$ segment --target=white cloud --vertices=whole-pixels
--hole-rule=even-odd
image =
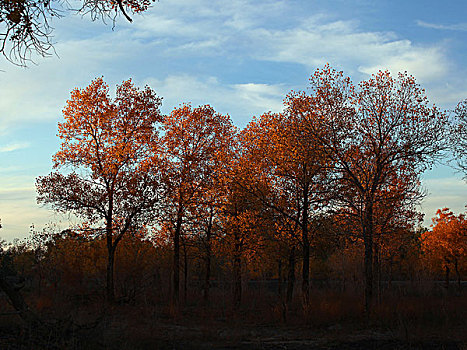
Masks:
[[[255,42],[263,49],[255,51],[258,58],[265,60],[273,60],[283,62],[296,62],[307,66],[313,69],[328,62],[335,66],[346,67],[357,67],[360,72],[367,74],[374,73],[380,69],[388,69],[393,72],[408,71],[416,76],[420,82],[429,82],[440,78],[447,73],[445,52],[441,46],[415,46],[411,41],[397,38],[396,34],[389,32],[366,32],[361,30],[351,21],[322,22],[321,17],[315,18],[311,17],[308,22],[289,30],[258,30],[251,34],[256,37]]]
[[[416,21],[417,25],[418,25],[422,27],[435,29],[442,30],[465,31],[467,31],[467,22],[446,25],[440,24],[436,24],[423,21],[419,20]]]
[[[25,142],[26,143],[17,143],[9,144],[4,146],[0,146],[0,153],[12,152],[18,150],[27,148],[31,145],[30,144]]]
[[[240,84],[223,84],[216,77],[200,78],[188,75],[171,75],[166,78],[161,80],[154,78],[147,78],[143,83],[151,86],[160,94],[164,97],[165,113],[169,113],[172,108],[182,103],[191,103],[195,105],[211,104],[218,112],[225,114],[230,114],[237,125],[244,125],[251,119],[253,115],[258,115],[271,110],[279,113],[282,109],[282,99],[290,88],[283,85],[256,84],[252,83]]]
[[[428,82],[432,82],[445,76],[448,72],[445,54],[441,48],[433,47],[429,48],[411,47],[408,44],[408,48],[400,50],[401,51],[399,55],[389,55],[378,64],[370,66],[360,66],[360,71],[369,74],[375,73],[379,70],[383,70],[387,69],[394,74],[406,71],[415,76],[419,82],[423,83]],[[381,53],[388,50],[390,47],[386,48],[382,48]]]
[[[433,179],[427,179],[422,181],[428,192],[426,199],[422,202],[421,209],[426,213],[425,220],[425,225],[431,225],[431,220],[435,215],[437,210],[441,208],[448,207],[456,213],[461,213],[465,212],[465,205],[467,205],[467,184],[460,178],[450,176],[448,177]]]

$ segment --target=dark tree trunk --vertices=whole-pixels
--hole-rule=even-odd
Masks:
[[[235,231],[234,259],[234,267],[233,265],[234,271],[234,309],[238,309],[241,303],[242,293],[242,289],[241,282],[242,278],[241,271],[241,243],[239,233]]]
[[[107,301],[111,303],[115,302],[115,298],[114,277],[114,272],[115,250],[115,246],[111,245],[108,249],[107,275],[106,291],[107,297]]]
[[[211,213],[208,225],[206,232],[206,255],[205,264],[206,262],[205,271],[205,277],[203,289],[203,297],[205,304],[207,304],[209,300],[210,285],[211,265],[211,241],[212,221],[213,217],[212,212]]]
[[[308,211],[309,207],[308,198],[308,187],[305,187],[304,191],[303,206],[303,215],[301,228],[302,230],[302,256],[303,260],[302,273],[302,296],[304,305],[309,305],[309,276],[310,254],[310,244],[308,234],[308,218],[309,214]]]
[[[173,288],[172,301],[174,305],[179,305],[180,290],[179,292],[180,284],[180,237],[181,233],[182,217],[179,212],[177,218],[175,230],[174,235],[174,249],[173,272]]]
[[[185,241],[183,245],[184,261],[184,301],[185,305],[187,301],[187,294],[188,276],[188,267],[187,248],[186,243]]]
[[[457,280],[458,287],[460,290],[461,286],[461,278],[460,273],[458,267],[458,260],[456,257],[454,260],[454,264]]]
[[[278,295],[280,299],[281,301],[282,299],[282,284],[283,280],[282,273],[282,259],[279,259],[278,262]]]
[[[377,241],[378,242],[374,242],[374,246],[373,259],[374,263],[373,268],[374,274],[376,281],[377,302],[380,303],[381,301],[381,268],[380,253],[379,242]]]
[[[365,283],[364,306],[365,314],[369,315],[371,314],[373,299],[373,244],[373,221],[372,208],[370,204],[366,209],[363,221],[363,233],[365,248],[364,264],[365,276]]]
[[[393,257],[391,254],[389,261],[389,279],[388,284],[389,288],[391,288],[393,279]]]
[[[302,296],[304,305],[308,305],[310,300],[309,299],[309,275],[310,253],[310,247],[307,239],[304,239],[303,246],[303,256],[302,277]]]
[[[112,214],[113,206],[111,201],[108,217],[106,221],[106,240],[108,256],[107,266],[106,273],[106,296],[107,302],[111,303],[115,302],[114,274],[114,267],[115,255],[116,241],[114,244],[113,237],[114,239],[113,230],[113,223]]]
[[[446,289],[449,289],[450,273],[450,269],[448,263],[446,263],[445,266],[445,285]]]
[[[288,304],[292,301],[295,279],[295,250],[293,247],[290,251],[288,262],[288,266],[287,285],[287,289],[286,300]]]
[[[210,246],[209,246],[206,253],[206,261],[205,274],[204,287],[203,294],[204,302],[208,304],[209,299],[210,285],[211,263],[211,250]]]

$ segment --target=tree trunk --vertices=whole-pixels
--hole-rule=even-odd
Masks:
[[[108,257],[106,273],[106,296],[107,302],[112,303],[116,302],[115,301],[114,272],[115,251],[116,245],[113,241],[113,236],[112,217],[110,212],[109,217],[106,221],[106,240]]]
[[[454,264],[457,280],[458,289],[460,290],[461,286],[461,278],[460,273],[458,267],[458,260],[456,257],[454,260]]]
[[[371,313],[373,300],[373,233],[373,223],[372,208],[370,204],[366,209],[364,216],[363,223],[363,233],[365,248],[364,265],[365,275],[364,310],[368,317]]]
[[[308,210],[309,206],[308,199],[308,187],[306,186],[304,190],[303,207],[303,219],[301,227],[302,231],[302,251],[303,255],[302,278],[302,296],[304,305],[309,305],[309,275],[310,253],[310,244],[308,234],[308,217],[309,215]]]
[[[460,290],[461,286],[461,274],[459,272],[459,268],[458,264],[457,259],[454,259],[454,267],[456,271],[457,281],[457,286]]]
[[[206,306],[209,300],[210,285],[211,263],[211,242],[212,220],[212,216],[213,218],[212,211],[211,213],[206,233],[206,256],[205,263],[206,261],[205,272],[205,276],[203,292],[203,298]]]
[[[278,295],[280,300],[282,300],[282,264],[282,259],[278,259]]]
[[[177,218],[176,225],[174,235],[174,249],[173,272],[173,288],[172,301],[174,305],[179,305],[179,298],[180,276],[180,239],[181,231],[182,217],[179,212]]]
[[[241,273],[241,244],[239,234],[238,232],[235,232],[235,245],[234,250],[235,248],[234,255],[234,309],[238,309],[241,303],[242,293],[242,289],[241,282],[242,278]]]
[[[183,245],[184,259],[184,301],[185,305],[187,301],[187,293],[188,275],[188,268],[187,249],[186,243],[185,241]]]
[[[373,265],[374,276],[376,280],[376,284],[377,302],[380,303],[381,301],[381,269],[380,253],[379,242],[377,241],[372,245],[374,246],[373,259],[374,264]]]
[[[293,296],[294,285],[295,279],[295,250],[293,247],[290,251],[288,262],[288,267],[287,286],[287,290],[286,299],[288,305],[292,300]]]
[[[115,301],[114,276],[114,267],[115,253],[116,243],[113,242],[113,188],[110,192],[109,203],[109,207],[106,218],[106,242],[108,254],[108,258],[106,276],[106,292],[107,302],[112,303],[116,302]]]
[[[106,287],[107,301],[111,303],[115,303],[115,298],[114,277],[114,272],[115,250],[115,246],[111,245],[108,249],[107,275],[107,282]]]
[[[303,256],[302,277],[302,296],[304,305],[308,305],[309,303],[309,275],[310,253],[310,247],[307,239],[304,239],[303,246]]]
[[[388,287],[390,288],[392,287],[393,275],[393,257],[391,254],[389,261],[389,276]]]
[[[204,283],[204,292],[203,290],[204,296],[203,294],[204,302],[207,304],[209,300],[210,284],[211,263],[211,250],[209,245],[207,252],[206,257],[205,278]]]
[[[449,284],[450,278],[449,273],[450,275],[450,269],[448,263],[446,263],[445,266],[445,285],[446,289],[449,289]]]

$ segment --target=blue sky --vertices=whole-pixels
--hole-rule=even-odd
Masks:
[[[236,125],[243,127],[253,117],[270,110],[280,112],[285,94],[291,90],[306,90],[310,74],[328,62],[334,67],[342,70],[356,82],[367,78],[379,69],[388,69],[395,72],[408,70],[426,90],[430,101],[443,109],[451,109],[461,100],[467,97],[467,23],[465,19],[467,4],[464,0],[449,1],[448,6],[438,1],[393,1],[238,0],[228,2],[221,0],[159,0],[148,13],[133,16],[133,24],[118,18],[115,28],[77,16],[69,16],[53,23],[56,54],[46,58],[35,57],[36,64],[23,69],[0,60],[0,157],[0,216],[3,226],[1,237],[8,240],[25,237],[32,223],[38,230],[47,223],[61,221],[64,227],[69,219],[35,204],[35,177],[51,172],[51,157],[58,150],[57,123],[61,118],[61,111],[73,87],[86,87],[94,77],[103,76],[112,87],[131,77],[137,85],[149,84],[163,99],[163,112],[167,113],[181,102],[190,102],[195,105],[209,103],[219,112],[230,114]],[[420,209],[426,214],[428,226],[437,208],[448,206],[457,212],[463,211],[467,196],[467,185],[456,172],[445,166],[439,166],[424,175],[424,185],[428,194]]]

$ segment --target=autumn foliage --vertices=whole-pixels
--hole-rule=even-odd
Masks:
[[[92,303],[104,297],[106,306],[127,303],[152,308],[177,319],[182,311],[194,307],[208,314],[209,310],[233,317],[248,308],[262,312],[270,306],[271,318],[285,323],[300,316],[306,322],[317,322],[316,315],[331,319],[357,312],[369,319],[375,313],[384,313],[382,299],[394,297],[395,286],[432,281],[434,291],[442,274],[447,288],[450,283],[450,272],[454,270],[459,288],[466,269],[466,222],[464,213],[457,215],[446,208],[438,211],[431,230],[422,228],[422,216],[415,207],[425,195],[421,187],[421,174],[434,163],[447,146],[444,141],[448,124],[447,116],[429,104],[424,92],[410,75],[379,72],[356,86],[343,73],[326,66],[312,75],[308,92],[292,92],[285,97],[283,111],[256,116],[242,131],[234,126],[229,116],[218,113],[213,107],[182,104],[166,115],[160,113],[161,99],[150,87],[139,89],[129,80],[117,86],[115,98],[110,97],[109,88],[102,78],[95,79],[87,88],[73,90],[63,110],[64,121],[57,127],[62,146],[53,157],[54,172],[37,178],[37,201],[58,211],[76,216],[79,224],[64,231],[34,232],[30,243],[9,248],[10,264],[34,281],[37,310],[47,310],[56,300],[70,298],[81,303]],[[320,291],[324,288],[341,301],[329,305]],[[352,307],[345,312],[344,298]]]
[[[160,194],[160,179],[150,171],[160,163],[153,145],[158,139],[154,124],[162,119],[159,109],[161,101],[149,87],[139,91],[129,80],[117,87],[116,97],[113,101],[109,95],[108,87],[100,77],[93,81],[87,88],[74,90],[63,111],[65,122],[59,124],[58,135],[62,141],[60,149],[53,157],[54,169],[64,168],[68,170],[66,174],[58,171],[37,179],[38,202],[52,205],[54,209],[64,212],[70,212],[84,220],[83,230],[91,235],[105,234],[108,253],[107,274],[107,296],[110,301],[114,299],[113,271],[115,251],[119,242],[127,232],[139,230],[151,221],[156,212]]]
[[[424,251],[426,255],[426,258],[434,271],[445,270],[445,275],[446,287],[449,287],[450,271],[454,270],[458,283],[459,288],[461,281],[461,271],[465,270],[467,261],[467,222],[464,214],[455,215],[449,208],[438,209],[436,218],[433,218],[433,227],[432,231],[427,231],[422,238]]]
[[[58,210],[73,212],[87,221],[88,231],[93,231],[92,225],[104,223],[108,249],[108,299],[113,300],[113,258],[118,243],[126,232],[150,225],[155,237],[173,246],[172,299],[178,305],[180,289],[181,253],[183,248],[185,281],[191,247],[198,240],[202,240],[205,275],[204,290],[208,298],[212,250],[218,246],[232,261],[235,306],[241,303],[243,271],[250,261],[256,261],[264,249],[281,252],[277,264],[287,261],[288,301],[292,296],[296,262],[301,263],[301,292],[304,304],[309,305],[310,260],[317,246],[332,251],[333,244],[323,242],[323,232],[331,232],[328,238],[342,242],[338,237],[342,227],[352,227],[347,233],[363,244],[365,277],[365,308],[369,313],[373,300],[373,291],[383,255],[390,252],[395,235],[416,228],[418,216],[414,207],[423,196],[419,176],[433,162],[442,148],[446,117],[434,107],[429,107],[426,96],[410,75],[402,74],[394,78],[387,72],[380,72],[356,86],[343,73],[326,66],[311,76],[311,93],[291,92],[285,99],[284,112],[277,114],[267,113],[249,123],[240,133],[234,128],[228,116],[218,115],[211,106],[192,107],[186,104],[176,108],[167,116],[161,116],[159,110],[160,100],[149,87],[141,92],[128,81],[119,86],[114,101],[108,96],[108,87],[100,78],[83,90],[75,89],[64,111],[65,123],[59,123],[59,135],[62,140],[61,150],[53,157],[55,167],[71,166],[75,170],[67,175],[57,172],[38,179],[38,201],[50,204]]]

